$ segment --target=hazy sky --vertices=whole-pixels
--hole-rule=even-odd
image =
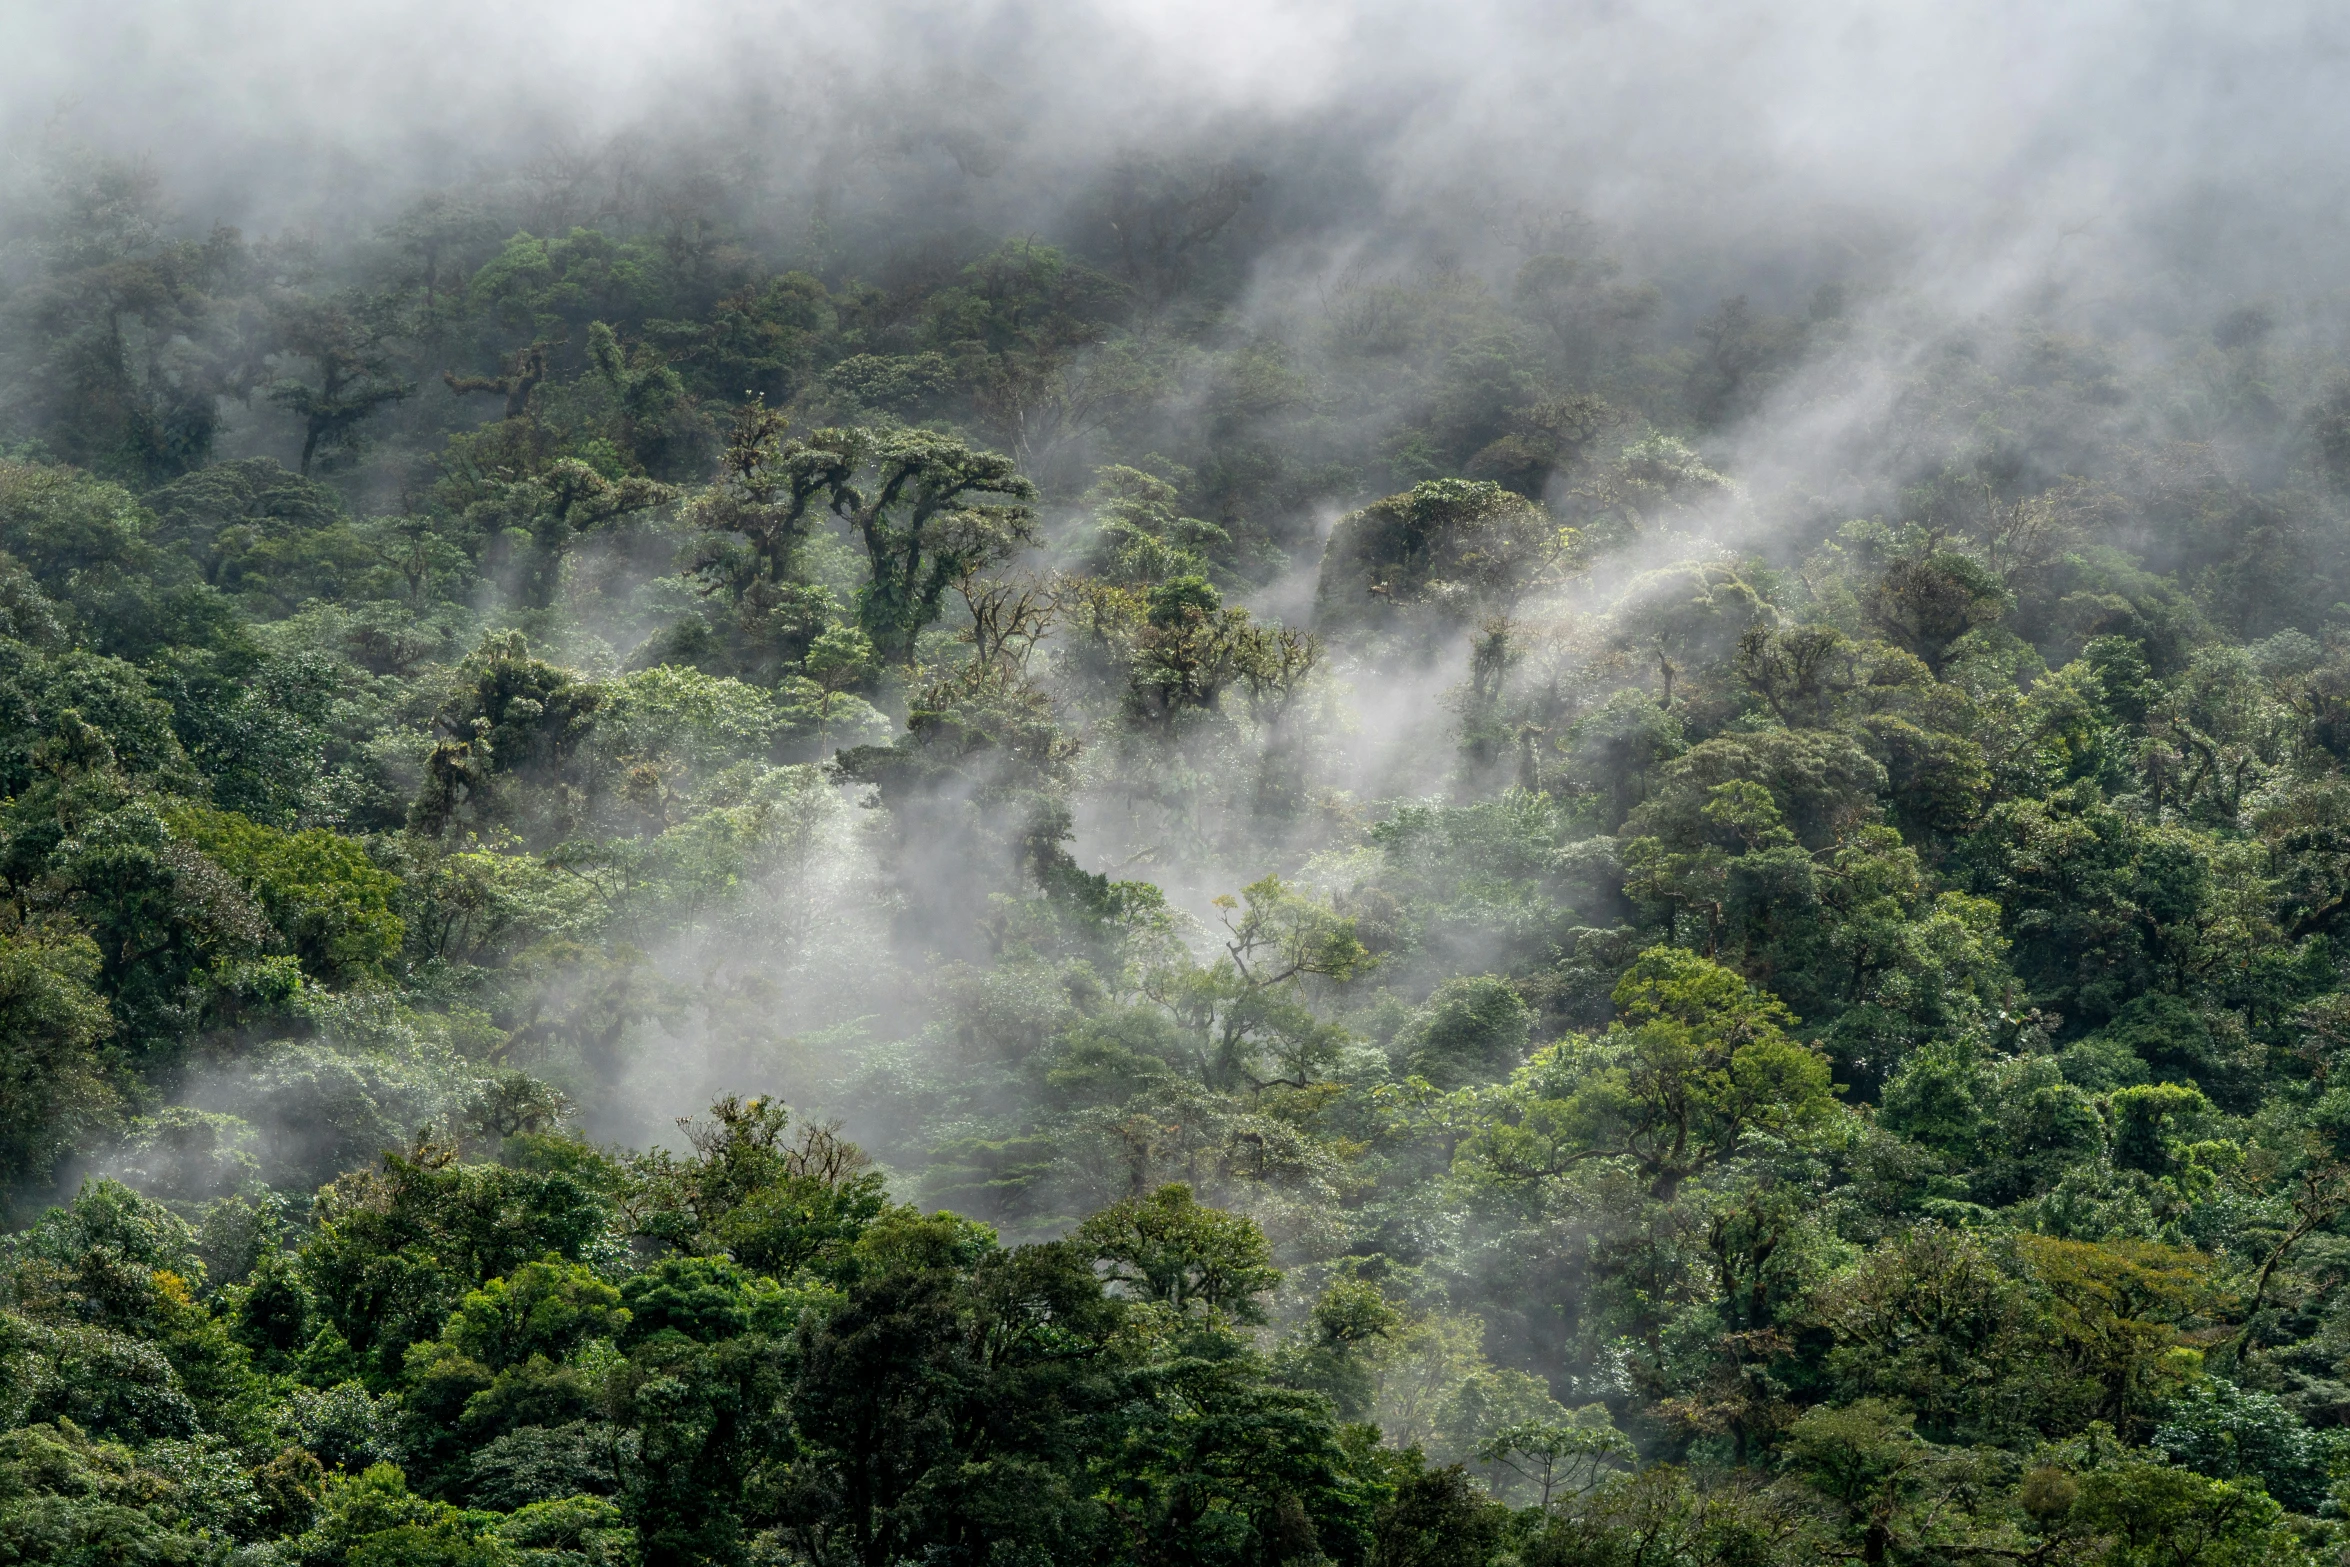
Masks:
[[[1979,268],[2073,244],[2110,260],[2152,235],[2165,258],[2217,253],[2269,281],[2329,264],[2345,189],[2343,71],[2350,58],[2350,9],[2302,0],[2248,6],[2207,1],[1617,0],[1223,4],[1041,0],[837,4],[479,0],[98,0],[0,6],[0,132],[21,149],[49,122],[104,146],[155,157],[192,218],[264,223],[512,162],[552,144],[586,148],[624,131],[656,144],[715,137],[783,179],[849,161],[984,147],[982,193],[1014,209],[1110,152],[1209,138],[1220,145],[1299,148],[1322,136],[1370,171],[1385,218],[1463,193],[1568,203],[1673,244],[1751,246],[1754,236],[1897,230],[1934,263]]]

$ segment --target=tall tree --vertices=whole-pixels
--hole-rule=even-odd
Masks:
[[[280,366],[290,370],[296,362],[309,365],[309,379],[285,373],[268,386],[265,396],[300,421],[304,433],[298,470],[306,477],[319,455],[347,453],[357,445],[360,425],[382,407],[410,396],[415,388],[398,375],[393,350],[394,335],[381,302],[347,295],[329,299],[297,298],[280,303],[276,315]]]

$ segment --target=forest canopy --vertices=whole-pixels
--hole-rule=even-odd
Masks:
[[[1866,222],[1746,253],[1552,204],[1384,193],[1326,125],[1044,164],[968,95],[857,130],[834,183],[777,192],[739,145],[567,145],[248,226],[205,221],[161,160],[52,132],[9,156],[0,205],[0,1561],[294,1567],[707,1567],[1057,1563],[1392,1567],[1734,1567],[1828,1561],[2204,1567],[2350,1560],[2350,978],[2350,384],[2350,320],[2334,287],[2254,287],[2186,245],[2130,288],[2086,289],[2062,257],[1988,306],[1934,282]]]

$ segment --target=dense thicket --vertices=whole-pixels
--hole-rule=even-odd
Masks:
[[[81,158],[13,200],[0,272],[0,1163],[19,1225],[0,1264],[0,1561],[273,1564],[1367,1563],[1385,1567],[1815,1562],[2222,1564],[2342,1558],[2350,1451],[2350,965],[2350,369],[2319,306],[2242,304],[2110,334],[2067,315],[1947,324],[1919,301],[1806,278],[1784,304],[1683,299],[1624,274],[1587,224],[1524,222],[1515,251],[1279,291],[1263,179],[1242,167],[1129,167],[1049,237],[762,249],[685,191],[556,225],[503,185],[428,197],[357,239],[182,234],[140,170]],[[1873,374],[1893,388],[1856,436],[1809,417]]]

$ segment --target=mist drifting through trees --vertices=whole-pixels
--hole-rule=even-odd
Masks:
[[[2321,6],[1122,4],[102,4],[0,13],[0,1562],[315,1567],[1179,1564],[1495,1567],[2336,1562],[2350,1557],[2350,1099],[2350,483],[2346,23]]]

